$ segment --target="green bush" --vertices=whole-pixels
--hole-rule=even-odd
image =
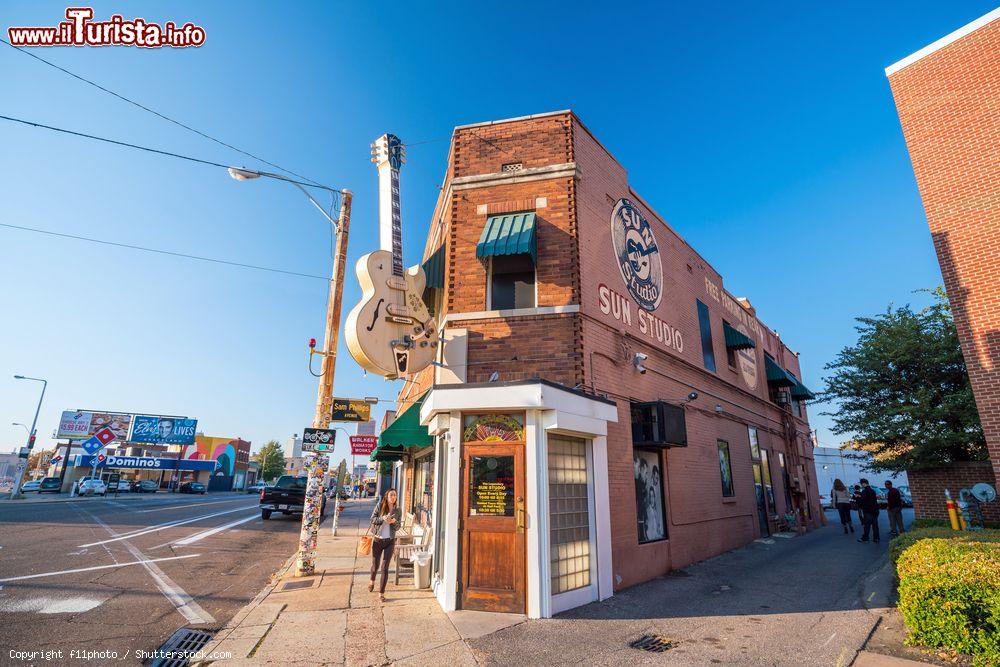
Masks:
[[[950,528],[950,521],[941,519],[923,518],[914,518],[910,525],[909,529],[913,530],[922,528],[935,527],[943,527]]]
[[[917,527],[911,526],[910,530],[892,539],[889,545],[889,556],[894,565],[898,562],[899,558],[904,551],[922,539],[948,539],[960,542],[1000,542],[1000,530],[962,531],[953,531],[950,527],[931,525],[926,527]]]
[[[910,632],[907,642],[919,645],[947,648],[974,656],[976,665],[1000,666],[1000,531],[981,531],[956,534],[949,530],[950,536],[944,537],[915,535],[915,542],[907,547],[897,559],[896,568],[899,579],[899,609]],[[912,533],[941,530],[929,527]]]

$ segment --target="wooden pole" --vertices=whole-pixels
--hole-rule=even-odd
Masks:
[[[329,293],[322,366],[318,390],[316,408],[313,424],[314,428],[328,428],[332,412],[332,401],[344,277],[349,233],[352,193],[346,189],[341,191],[341,205],[339,217],[333,267]],[[323,484],[328,468],[328,453],[313,454],[314,459],[309,468],[308,478],[304,501],[299,547],[295,576],[299,577],[310,576],[315,573],[316,549],[324,491]]]

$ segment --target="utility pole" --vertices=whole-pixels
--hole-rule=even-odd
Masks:
[[[336,227],[337,237],[329,293],[322,362],[313,427],[326,429],[329,425],[332,409],[333,388],[341,311],[344,278],[349,232],[352,198],[352,191],[344,189],[341,193],[341,206]],[[310,576],[315,573],[316,548],[324,490],[322,485],[328,469],[328,452],[313,453],[314,458],[310,466],[303,510],[296,570],[296,577]],[[336,513],[336,500],[333,508]]]
[[[19,456],[18,467],[14,482],[14,485],[10,493],[10,499],[23,498],[20,489],[27,467],[27,461],[35,442],[37,421],[47,386],[47,380],[39,378],[28,377],[15,374],[14,379],[37,381],[42,382],[43,386],[29,434],[26,446],[27,451],[23,457]]]

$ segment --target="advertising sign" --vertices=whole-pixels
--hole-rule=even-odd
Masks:
[[[89,454],[93,454],[104,447],[103,443],[95,437],[91,437],[83,441],[79,445]]]
[[[369,403],[360,399],[338,398],[333,398],[331,421],[360,422],[368,422],[370,419],[370,413],[371,407]]]
[[[128,440],[135,443],[170,444],[194,444],[197,425],[196,419],[136,415],[133,420],[132,430]]]
[[[183,459],[179,461],[171,457],[139,457],[111,455],[107,456],[101,454],[96,457],[88,455],[77,455],[75,465],[77,467],[92,467],[96,459],[98,468],[165,470],[192,470],[199,471],[203,470],[212,471],[216,468],[216,462],[212,460]]]
[[[76,411],[63,411],[56,436],[60,438],[79,439],[94,435],[97,431],[107,427],[113,432],[115,440],[123,441],[127,438],[132,418],[131,414],[119,413]]]
[[[85,438],[90,435],[90,423],[92,414],[88,412],[64,411],[61,416],[57,436],[59,438]]]
[[[329,452],[333,450],[335,443],[336,431],[332,429],[305,428],[303,432],[302,452]]]
[[[373,435],[353,435],[349,437],[352,455],[370,455],[377,445],[378,437]]]

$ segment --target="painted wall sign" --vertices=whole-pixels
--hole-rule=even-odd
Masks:
[[[598,293],[599,305],[601,312],[630,327],[636,327],[642,335],[646,336],[651,343],[682,353],[684,349],[684,343],[681,331],[642,308],[636,308],[634,315],[632,301],[602,283],[598,287]]]
[[[756,389],[758,382],[758,367],[755,348],[737,350],[736,355],[741,376],[748,387],[752,390]],[[745,335],[749,336],[747,328],[743,323],[736,323],[735,328]]]
[[[654,311],[660,304],[663,294],[663,272],[656,240],[649,222],[629,200],[623,198],[618,201],[611,214],[611,235],[619,270],[628,292],[639,305],[647,311]]]

